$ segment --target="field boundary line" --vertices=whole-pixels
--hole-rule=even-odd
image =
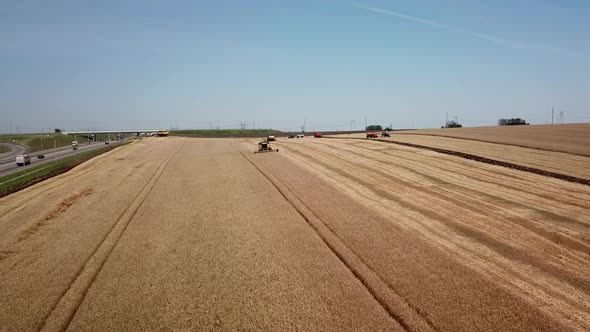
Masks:
[[[372,141],[393,144],[420,149],[427,150],[439,153],[458,157],[479,162],[526,172],[574,183],[590,186],[590,179],[586,179],[564,174],[544,170],[537,168],[526,166],[498,160],[452,150],[433,147],[418,144],[394,141],[392,140],[374,139],[339,137],[325,137],[331,139],[359,140]]]
[[[541,151],[554,152],[568,154],[578,156],[586,157],[590,157],[590,154],[586,154],[573,152],[569,152],[561,150],[551,149],[538,147],[534,147],[517,144],[511,143],[501,143],[488,140],[479,139],[475,138],[469,138],[453,136],[447,136],[439,134],[414,133],[400,132],[399,135],[415,135],[426,136],[447,138],[463,140],[494,144],[499,145],[504,145],[517,147],[531,149]]]
[[[399,295],[372,269],[341,240],[317,215],[289,189],[287,185],[263,168],[260,164],[241,152],[242,156],[254,166],[301,216],[330,250],[365,288],[387,313],[390,317],[408,331],[437,331],[430,321],[419,313],[404,299]]]
[[[66,291],[62,295],[51,311],[45,318],[39,330],[42,331],[64,331],[67,329],[85,298],[89,289],[96,279],[110,255],[127,229],[129,225],[150,194],[170,162],[184,146],[185,140],[182,140],[178,147],[173,154],[162,162],[158,168],[123,212],[116,221],[100,243],[96,247],[86,261],[82,266]]]

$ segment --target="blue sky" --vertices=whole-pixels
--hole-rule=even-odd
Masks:
[[[251,126],[295,130],[305,119],[308,130],[350,129],[351,119],[358,130],[366,121],[401,128],[439,127],[444,121],[446,111],[467,126],[494,125],[499,117],[522,117],[533,123],[551,122],[551,107],[564,112],[566,122],[590,122],[590,3],[586,1],[518,0],[479,1],[475,0],[357,1],[316,0],[286,1],[50,1],[0,1],[0,132],[11,130],[34,131],[49,127],[110,129],[123,128],[179,128],[239,127],[242,120]]]

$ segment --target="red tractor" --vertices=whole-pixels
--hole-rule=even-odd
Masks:
[[[379,137],[377,133],[373,132],[370,132],[366,134],[366,138],[369,139],[373,138],[377,138]]]
[[[314,134],[314,138],[321,138],[322,136],[322,134],[318,132],[317,132],[315,133]]]

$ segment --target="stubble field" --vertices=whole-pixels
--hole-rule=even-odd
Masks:
[[[252,154],[256,141],[249,139],[154,138],[141,141],[100,156],[70,172],[0,200],[0,308],[1,330],[131,330],[135,329],[250,330],[419,330],[469,331],[516,330],[589,330],[590,326],[590,192],[589,186],[414,148],[364,140],[322,139],[278,139],[279,153]],[[559,164],[548,158],[540,166],[587,177],[585,159]],[[518,163],[539,163],[532,153],[506,156],[486,146],[466,145],[457,149],[477,149]],[[438,143],[452,149],[453,141]]]
[[[450,137],[496,143],[550,151],[565,152],[586,156],[590,156],[590,123],[582,123],[578,124],[548,125],[514,126],[496,126],[486,127],[464,128],[433,129],[405,131],[399,132],[399,134],[405,134]]]

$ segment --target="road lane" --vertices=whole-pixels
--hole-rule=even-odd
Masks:
[[[105,146],[104,142],[97,142],[92,144],[86,144],[80,145],[78,150],[74,150],[70,147],[41,151],[31,154],[30,153],[31,160],[31,164],[26,166],[17,166],[15,162],[15,158],[0,164],[0,177],[19,172],[25,173],[28,169],[39,165],[48,163],[68,157],[83,152],[100,148]],[[42,155],[46,157],[42,159],[38,159],[36,155]],[[118,143],[110,143],[114,145]]]
[[[9,147],[12,151],[1,154],[0,155],[0,165],[7,162],[11,161],[14,162],[17,155],[24,154],[26,151],[26,146],[20,145],[21,144],[4,143],[0,143],[0,145],[3,145]]]

